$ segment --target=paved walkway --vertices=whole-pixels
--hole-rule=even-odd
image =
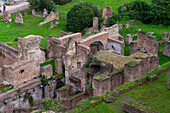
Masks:
[[[13,13],[18,12],[23,10],[28,9],[28,7],[29,3],[24,0],[15,0],[16,2],[14,5],[6,6],[6,11],[10,12],[8,13]],[[3,9],[3,4],[4,4],[3,0],[0,0],[1,9],[0,7],[1,11],[4,10]],[[0,16],[2,16],[2,11],[0,14]]]

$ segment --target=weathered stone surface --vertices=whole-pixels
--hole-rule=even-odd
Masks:
[[[18,50],[15,49],[9,46],[5,43],[0,42],[0,68],[2,68],[4,64],[5,65],[10,65],[18,61]]]
[[[12,22],[12,19],[10,14],[6,12],[3,12],[3,21],[7,23],[10,22]]]
[[[131,34],[127,34],[125,40],[126,38],[126,44],[130,44],[132,42],[132,38],[133,39]]]
[[[138,34],[137,41],[132,42],[130,45],[130,54],[137,53],[135,52],[150,53],[156,55],[157,55],[158,49],[158,42],[156,37],[155,36],[151,36],[144,34],[146,33],[139,32]]]
[[[5,0],[5,4],[13,4],[14,2],[14,0]]]
[[[152,36],[154,33],[155,32],[150,32],[146,33],[146,35]]]
[[[38,25],[38,27],[49,22],[53,20],[58,20],[59,18],[59,13],[58,12],[54,13],[56,12],[51,12],[50,15],[47,16],[45,20]]]
[[[51,78],[53,74],[53,72],[52,65],[50,63],[49,65],[42,67],[41,66],[41,71],[42,71],[41,75],[45,75],[47,78]]]
[[[113,17],[111,16],[115,13],[113,12],[111,7],[104,7],[102,11],[102,17],[105,17],[104,21],[104,25],[107,25],[107,20],[111,17]]]
[[[49,30],[54,28],[55,27],[59,24],[61,23],[58,21],[56,21],[55,24],[52,22],[50,24]]]
[[[142,30],[140,29],[135,30],[138,32],[139,32]]]
[[[40,45],[41,39],[44,37],[35,35],[30,35],[28,36],[27,36],[23,38],[18,41],[18,47],[20,48],[19,53],[20,60],[30,60],[34,59],[35,61],[36,63],[36,61],[40,63],[40,62],[44,62],[45,60],[44,51],[43,53],[40,49]]]
[[[162,34],[162,40],[167,41],[169,41],[169,34],[170,33],[166,32]]]
[[[98,17],[94,17],[93,20],[93,27],[85,29],[86,33],[85,31],[85,34],[88,34],[92,32],[100,30],[98,28]]]
[[[98,29],[98,17],[94,17],[93,20],[93,27],[97,27]]]
[[[163,53],[165,55],[169,56],[170,58],[170,41],[166,41],[168,42],[165,42],[165,47]]]
[[[48,12],[45,8],[43,12],[43,17],[44,17],[48,16]]]
[[[3,78],[4,80],[2,72],[2,68],[0,68],[0,83],[3,82]]]
[[[15,23],[23,23],[23,18],[21,14],[19,12],[16,16],[15,21]]]
[[[62,74],[64,72],[63,67],[63,63],[62,59],[55,59],[55,70],[58,74]]]

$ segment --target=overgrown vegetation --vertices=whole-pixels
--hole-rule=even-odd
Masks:
[[[150,23],[157,24],[170,25],[169,18],[170,20],[170,17],[168,16],[170,13],[168,10],[169,10],[170,1],[168,0],[152,0],[152,3],[149,4],[144,1],[140,0],[137,0],[132,2],[124,4],[124,5],[119,7],[118,10],[118,14],[114,15],[113,16],[113,17],[108,20],[110,26],[114,24],[118,22],[117,21],[127,20],[129,19],[133,19],[138,20],[146,24],[152,24]]]
[[[41,82],[43,86],[49,85],[48,84],[48,80],[45,76],[44,74],[41,78]]]
[[[4,93],[14,88],[12,85],[6,85],[0,84],[0,94],[3,93]]]
[[[32,105],[33,107],[34,101],[34,100],[32,96],[30,94],[26,93],[24,96],[23,102],[24,101],[25,103],[28,99],[28,101],[31,107]]]
[[[50,64],[52,65],[53,73],[55,73],[55,63],[54,58],[53,60],[47,61],[43,63],[40,64],[41,67],[43,67]]]
[[[169,98],[170,92],[168,91],[167,84],[167,72],[169,71],[167,71],[158,76],[158,79],[153,82],[150,82],[148,81],[139,86],[128,91],[122,94],[115,97],[115,102],[113,104],[122,107],[119,105],[120,99],[124,96],[128,96],[132,97],[138,101],[136,102],[143,103],[147,106],[156,111],[162,113],[168,113],[169,111],[170,106],[169,102]]]
[[[55,112],[59,112],[64,109],[66,108],[66,107],[59,103],[63,102],[63,100],[58,100],[60,101],[54,100],[44,100],[43,102],[51,108],[51,110],[53,110]]]
[[[54,12],[55,8],[55,3],[54,5],[53,1],[49,0],[28,0],[29,4],[30,4],[30,8],[33,9],[34,9],[39,12],[43,12],[44,8],[45,9],[49,12],[51,12],[53,10]]]
[[[126,65],[133,66],[139,63],[136,61],[131,61],[127,63],[126,64]]]
[[[67,16],[67,29],[73,32],[80,32],[87,27],[91,27],[93,22],[93,17],[100,17],[100,14],[96,7],[92,6],[92,4],[88,3],[79,3],[81,4],[74,5],[68,13]]]
[[[63,5],[68,3],[72,1],[73,0],[53,0],[56,4]]]

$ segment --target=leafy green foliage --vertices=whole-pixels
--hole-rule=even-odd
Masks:
[[[53,0],[56,4],[63,5],[68,3],[72,1],[73,0]]]
[[[55,112],[59,112],[64,109],[66,108],[66,107],[59,103],[63,102],[63,100],[57,100],[59,101],[55,100],[44,100],[43,102],[51,108],[51,110],[53,110]]]
[[[83,68],[85,68],[89,67],[89,64],[92,63],[92,58],[89,58],[85,64],[84,63]]]
[[[119,13],[117,15],[113,15],[108,21],[109,25],[113,25],[114,24],[118,21],[123,21],[121,20],[126,19],[126,21],[128,16],[131,19],[135,19],[140,21],[146,24],[154,23],[155,24],[159,24],[170,25],[170,20],[169,22],[170,17],[168,16],[170,13],[168,10],[169,10],[170,1],[168,0],[152,0],[152,2],[153,3],[149,4],[144,1],[138,0],[131,2],[119,7],[118,10]],[[121,9],[124,8],[124,10]]]
[[[41,79],[41,82],[43,86],[49,85],[48,84],[48,80],[45,76],[44,74]]]
[[[34,101],[33,97],[29,94],[26,93],[24,96],[23,102],[24,101],[25,103],[28,99],[28,101],[31,107],[32,106],[33,106]]]
[[[30,4],[30,8],[33,9],[34,9],[39,12],[41,12],[45,9],[47,9],[48,12],[50,12],[55,9],[55,4],[50,0],[28,0],[29,4]]]
[[[95,7],[88,3],[81,3],[77,5],[74,5],[73,9],[72,7],[71,10],[68,12],[67,17],[67,29],[73,32],[80,32],[87,27],[91,27],[93,22],[93,17],[97,16],[97,17],[101,16],[99,15],[99,11]]]
[[[58,81],[60,82],[57,82],[56,87],[56,89],[58,89],[65,85],[62,81]]]

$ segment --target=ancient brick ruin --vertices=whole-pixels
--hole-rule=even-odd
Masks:
[[[16,16],[15,21],[15,23],[23,23],[23,18],[21,14],[22,13],[18,13]]]
[[[157,55],[158,43],[155,37],[149,36],[143,33],[139,32],[137,41],[132,41],[132,35],[127,35],[128,37],[126,41],[130,44],[131,56],[124,56],[124,39],[119,33],[119,28],[117,24],[110,27],[106,27],[100,30],[98,33],[84,37],[83,38],[81,33],[76,33],[72,34],[61,31],[59,33],[59,37],[53,36],[48,37],[47,45],[47,49],[43,51],[40,48],[41,36],[30,35],[23,38],[18,38],[18,43],[19,51],[13,48],[4,43],[0,43],[0,83],[7,84],[11,84],[14,88],[4,93],[0,94],[0,111],[11,112],[18,108],[22,107],[26,108],[30,107],[29,101],[24,101],[25,96],[32,97],[35,101],[43,99],[65,99],[61,104],[68,107],[62,111],[67,111],[75,107],[79,101],[86,98],[90,96],[100,96],[109,91],[111,91],[123,84],[134,80],[140,77],[144,74],[149,72],[159,66],[159,59]],[[41,67],[40,64],[53,59],[55,64],[55,68],[53,71],[53,66],[50,64]],[[65,86],[58,89],[56,87],[61,81]],[[42,81],[43,74],[46,78],[50,78],[47,83]],[[92,84],[92,92],[88,93],[87,88]],[[93,26],[97,27],[98,23],[94,21]],[[78,95],[73,92],[80,91]],[[65,78],[60,75],[65,73]],[[56,72],[60,77],[55,76]],[[165,49],[165,53],[168,53],[167,50]],[[167,49],[169,46],[166,46]]]
[[[150,53],[156,55],[158,51],[158,42],[156,37],[154,36],[150,36],[144,33],[140,32],[139,32],[137,36],[137,41],[135,41],[131,42],[129,46],[130,52],[130,54],[133,54],[137,52],[148,53]]]

